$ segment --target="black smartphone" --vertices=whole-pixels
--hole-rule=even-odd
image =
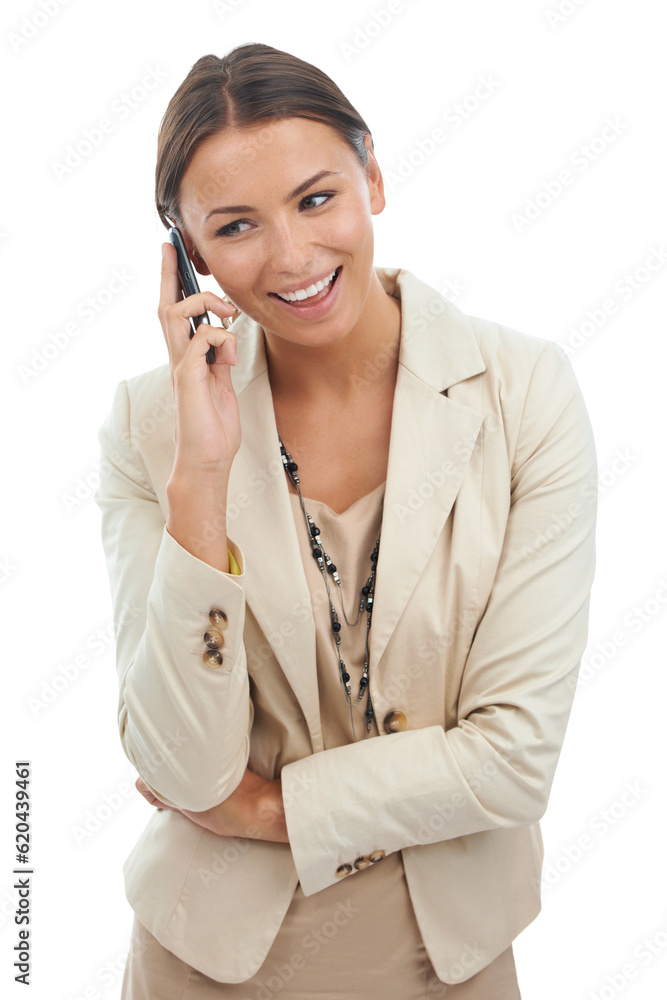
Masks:
[[[168,230],[168,239],[176,249],[178,264],[178,271],[184,298],[200,292],[195,271],[188,254],[186,246],[180,231],[175,225]],[[211,325],[208,313],[206,310],[203,314],[190,318],[191,331],[190,338],[191,340],[198,326],[203,323]],[[216,358],[215,346],[210,345],[205,358],[209,364],[214,363]]]

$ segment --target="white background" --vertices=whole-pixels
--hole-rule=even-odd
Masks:
[[[108,411],[117,381],[167,361],[157,310],[161,242],[166,238],[153,204],[156,135],[166,104],[196,59],[250,41],[265,42],[314,62],[332,76],[369,124],[386,184],[388,207],[376,220],[376,265],[404,267],[451,296],[462,310],[568,346],[595,429],[601,475],[597,575],[592,602],[589,646],[543,829],[546,851],[542,914],[514,943],[523,1000],[663,997],[667,978],[667,899],[665,871],[665,610],[667,606],[667,547],[665,543],[665,295],[667,268],[664,35],[661,4],[647,0],[504,0],[377,0],[370,2],[235,0],[208,1],[26,2],[2,8],[3,173],[0,243],[3,282],[1,390],[4,467],[0,571],[6,689],[0,843],[0,977],[17,997],[117,999],[133,915],[123,895],[122,864],[150,815],[119,742],[110,600],[96,504],[97,429]],[[15,942],[13,761],[32,761],[32,992],[11,984]],[[59,178],[56,165],[107,116],[114,129]],[[127,285],[115,296],[105,291],[115,271],[125,272]],[[100,312],[88,323],[78,310],[90,295]],[[473,96],[483,77],[494,82],[485,99]],[[567,168],[573,181],[559,192],[554,180]],[[539,194],[532,222],[516,221]],[[427,144],[437,127],[445,128],[446,141]],[[74,321],[79,332],[68,339],[61,331]],[[457,103],[468,117],[451,124]],[[140,89],[152,69],[154,89]]]

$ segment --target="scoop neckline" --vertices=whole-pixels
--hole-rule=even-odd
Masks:
[[[336,511],[323,501],[303,496],[303,499],[306,506],[313,505],[318,505],[324,508],[336,517],[342,517],[359,505],[377,493],[382,489],[386,487],[386,479],[373,490],[359,498],[344,510],[340,512]],[[289,495],[299,502],[299,495],[289,490]]]

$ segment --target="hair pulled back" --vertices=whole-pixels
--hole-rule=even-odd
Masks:
[[[354,151],[362,165],[366,165],[368,155],[363,136],[370,131],[363,119],[330,77],[315,66],[291,54],[261,43],[249,43],[238,46],[221,58],[211,54],[201,57],[193,66],[171,99],[159,127],[155,185],[156,208],[164,226],[170,228],[170,218],[183,227],[178,198],[181,180],[196,150],[207,138],[228,128],[247,128],[281,118],[300,117],[320,122],[333,128]]]

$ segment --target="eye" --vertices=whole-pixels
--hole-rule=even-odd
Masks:
[[[333,193],[319,193],[306,196],[302,199],[301,205],[307,202],[311,202],[317,199],[325,199],[325,201],[320,203],[322,204],[334,197]],[[310,206],[306,205],[305,208],[314,207],[320,207],[320,205],[314,205]]]
[[[336,195],[332,192],[321,192],[323,193],[312,194],[304,197],[300,204],[303,208],[308,209],[320,207]],[[232,237],[239,234],[244,231],[239,227],[253,225],[247,220],[236,220],[216,230],[215,236],[224,237]],[[314,203],[319,201],[319,204]]]
[[[242,230],[235,228],[244,225],[251,225],[245,220],[236,220],[233,222],[228,224],[217,231],[215,235],[218,236],[233,236],[239,234]]]

